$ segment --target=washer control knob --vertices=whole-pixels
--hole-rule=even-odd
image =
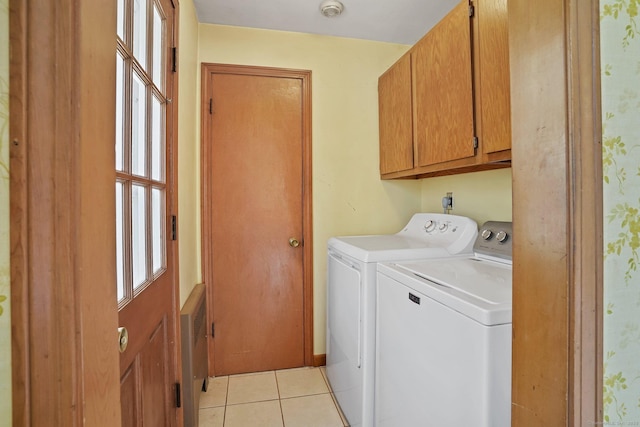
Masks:
[[[498,232],[496,236],[496,240],[500,243],[504,243],[506,242],[508,238],[508,233],[503,230],[502,230]]]
[[[435,230],[437,225],[436,221],[434,220],[428,220],[423,228],[429,233]]]
[[[493,235],[492,231],[488,229],[483,229],[481,232],[481,237],[485,240],[490,240]]]
[[[445,222],[441,222],[443,223],[439,224],[438,229],[441,232],[445,232],[448,228],[449,224]]]

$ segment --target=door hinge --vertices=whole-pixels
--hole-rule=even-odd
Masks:
[[[172,50],[172,72],[174,72],[174,74],[177,70],[177,47],[173,47]]]
[[[473,139],[473,148],[476,149],[477,149],[479,144],[478,137],[474,136]]]
[[[213,338],[215,335],[215,325],[212,321],[211,328],[211,337]]]
[[[177,219],[176,215],[172,215],[171,220],[171,240],[175,241],[176,239],[177,241]]]
[[[474,17],[475,12],[475,8],[474,6],[470,4],[469,7],[469,17]]]
[[[180,383],[176,383],[175,386],[175,398],[176,408],[180,408],[181,406],[181,385]]]
[[[212,98],[210,98],[209,105],[209,113],[212,114],[213,114],[213,102]]]

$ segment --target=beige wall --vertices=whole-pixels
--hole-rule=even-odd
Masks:
[[[198,128],[198,102],[199,98],[197,81],[198,69],[198,22],[192,0],[180,1],[179,42],[179,63],[178,102],[179,106],[178,145],[178,218],[180,278],[180,304],[181,308],[196,283],[201,282],[200,256],[199,249],[200,245],[199,222],[199,154],[200,146]]]
[[[453,192],[454,208],[450,213],[458,215],[467,216],[475,220],[480,227],[486,220],[511,221],[512,217],[511,168],[426,179],[422,180],[422,211],[427,212],[442,212],[442,198],[449,192]]]
[[[454,214],[470,216],[480,224],[487,220],[511,220],[511,180],[510,169],[420,180],[380,181],[378,168],[377,78],[407,50],[409,46],[333,37],[205,24],[198,24],[192,1],[181,1],[180,44],[179,206],[181,306],[195,284],[201,280],[200,257],[200,185],[199,181],[200,151],[199,130],[200,62],[210,62],[312,70],[314,269],[314,345],[316,354],[325,353],[326,242],[330,236],[397,232],[415,212],[441,211],[441,199],[447,191],[454,191]]]
[[[312,70],[312,121],[314,256],[314,353],[325,354],[326,241],[333,235],[395,232],[406,223],[413,213],[420,210],[420,181],[381,182],[379,178],[378,160],[377,77],[407,50],[409,46],[305,34],[201,24],[199,28],[199,61]]]

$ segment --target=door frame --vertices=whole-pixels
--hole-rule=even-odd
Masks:
[[[90,8],[78,0],[60,0],[54,3],[46,0],[10,0],[10,7],[10,143],[12,368],[13,425],[73,425],[118,426],[120,422],[115,261],[115,174],[114,170],[115,110],[115,67],[104,64],[115,64],[115,2],[104,0],[93,2]]]
[[[80,0],[9,0],[10,64],[10,208],[12,400],[13,425],[63,425],[109,427],[121,425],[115,250],[115,103],[116,3],[111,0],[95,0],[89,7]],[[175,321],[176,341],[172,356],[176,378],[181,379],[179,325]],[[176,320],[179,312],[177,252],[173,295]],[[173,95],[173,138],[177,127],[177,97]],[[182,410],[178,409],[174,425],[182,426]],[[177,207],[177,186],[169,204]],[[177,169],[177,149],[171,155]],[[176,7],[176,35],[178,30],[178,3]]]
[[[311,116],[311,71],[279,68],[211,63],[202,63],[201,68],[201,242],[201,261],[202,275],[207,291],[207,312],[208,326],[213,323],[213,293],[211,289],[213,281],[213,252],[211,238],[213,232],[207,219],[212,217],[213,209],[213,202],[209,196],[212,188],[212,176],[209,166],[212,162],[212,151],[206,142],[211,138],[211,125],[210,92],[212,87],[211,78],[212,74],[229,74],[301,79],[302,85],[302,104],[303,198],[302,202],[303,218],[303,297],[304,362],[307,367],[316,364],[313,352],[313,257],[312,200],[312,158],[311,143],[312,139]],[[209,374],[214,375],[213,355],[209,353]]]
[[[511,74],[512,149],[514,233],[518,240],[514,242],[512,421],[513,427],[552,425],[581,426],[602,423],[603,357],[603,301],[602,124],[600,106],[599,0],[542,0],[536,1],[514,0],[509,2],[509,37]]]

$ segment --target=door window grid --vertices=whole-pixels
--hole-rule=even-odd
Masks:
[[[159,3],[154,0],[118,0],[116,71],[116,139],[115,143],[116,163],[116,236],[117,298],[121,307],[166,270],[166,143],[166,110],[167,99],[164,92],[167,61],[166,18]]]

